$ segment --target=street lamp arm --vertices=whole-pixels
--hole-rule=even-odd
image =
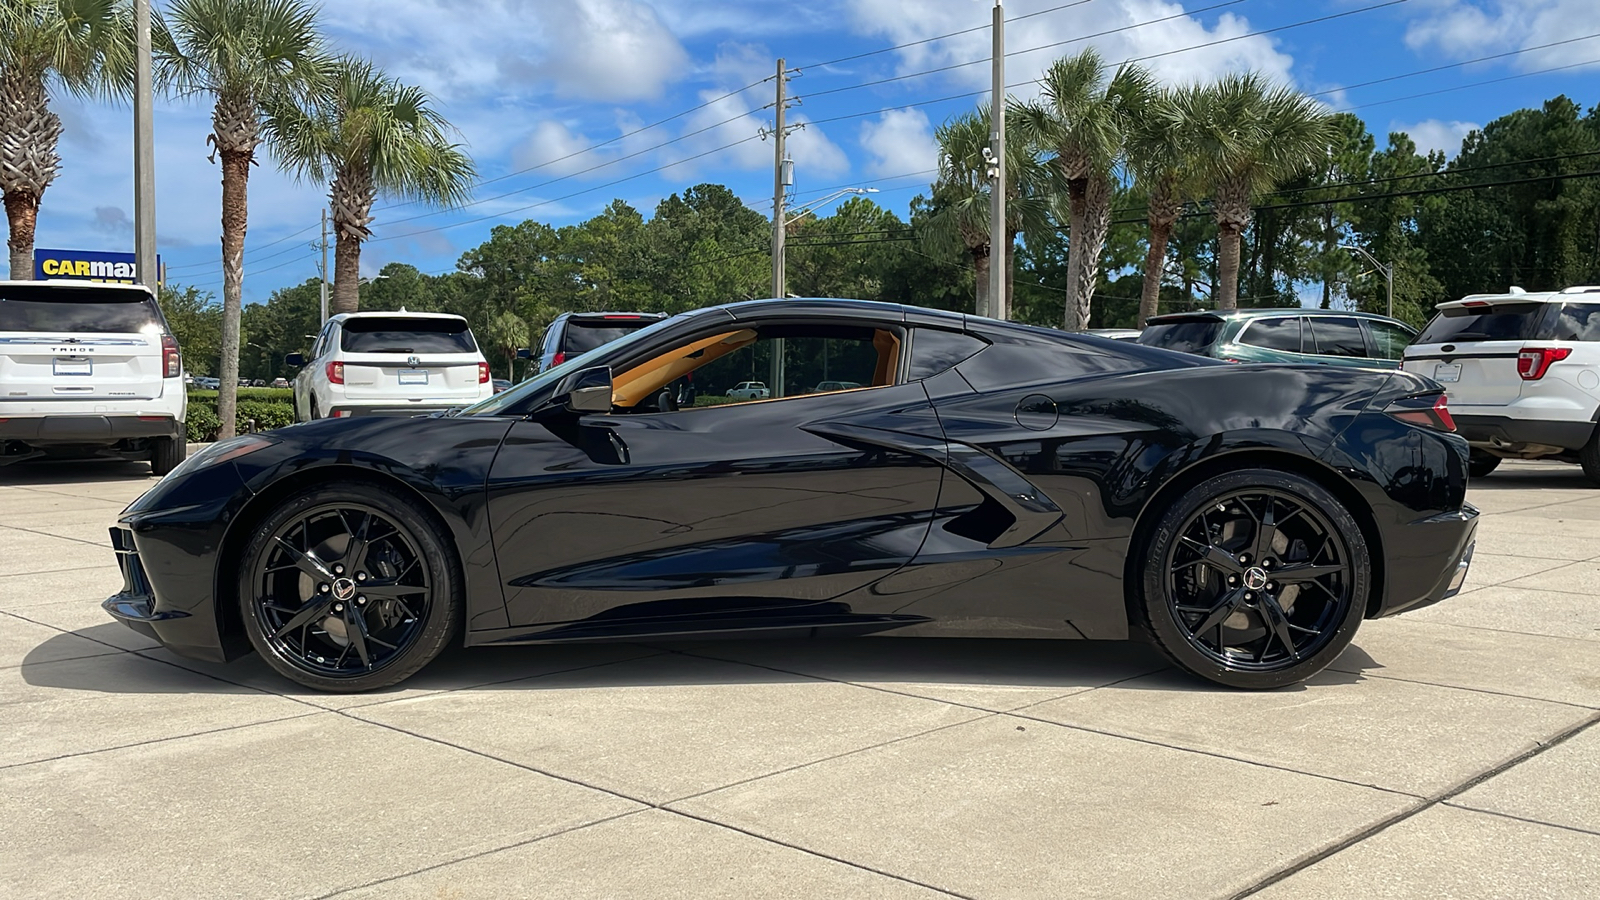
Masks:
[[[1393,318],[1394,270],[1394,263],[1385,265],[1364,248],[1354,245],[1348,245],[1340,244],[1340,248],[1356,253],[1368,261],[1385,277],[1387,294],[1387,315]]]
[[[861,195],[879,192],[876,188],[851,187],[836,191],[807,205],[795,211],[793,215],[784,220],[785,226],[792,224],[819,208],[841,197],[848,195]]]

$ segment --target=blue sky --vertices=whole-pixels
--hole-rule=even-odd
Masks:
[[[814,123],[790,138],[800,203],[846,184],[878,187],[877,200],[902,214],[934,166],[933,127],[981,99],[932,100],[987,88],[991,0],[348,0],[323,7],[322,23],[336,49],[368,56],[394,75],[429,90],[488,180],[468,208],[443,213],[380,199],[363,271],[401,260],[433,273],[452,270],[461,252],[484,241],[493,226],[533,218],[559,225],[584,220],[618,196],[647,214],[661,198],[701,181],[725,182],[753,208],[770,215],[772,147],[756,135],[770,120],[776,57],[802,69],[788,89],[802,100],[789,119]],[[1586,107],[1600,103],[1600,35],[1600,0],[1396,0],[1289,0],[1083,0],[1007,0],[1008,78],[1017,97],[1053,58],[1092,43],[1111,61],[1140,57],[1164,80],[1179,84],[1231,71],[1257,69],[1363,117],[1382,143],[1390,130],[1405,130],[1424,148],[1454,153],[1467,130],[1564,92]],[[64,122],[63,173],[43,199],[37,246],[80,249],[132,249],[131,115],[127,107],[62,99],[55,104]],[[210,106],[193,101],[161,101],[157,110],[158,239],[171,281],[220,292],[220,170],[206,159]],[[246,248],[246,300],[315,275],[313,241],[326,188],[290,180],[264,155],[250,183],[250,228]],[[1562,44],[1362,87],[1363,83],[1557,42]],[[928,42],[932,37],[971,28],[973,33]],[[976,61],[927,76],[915,73]]]

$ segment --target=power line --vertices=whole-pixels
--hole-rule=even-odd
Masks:
[[[1340,113],[1426,97],[1529,77],[1593,65],[1600,64],[1600,57],[1571,64],[1496,78],[1469,84],[1455,86],[1416,94],[1348,106],[1336,110]]]
[[[991,26],[987,24],[918,40],[826,61],[804,64],[795,68],[819,68],[921,45],[945,39],[988,30]],[[1030,13],[1007,18],[1005,22],[1010,23],[1086,4],[1093,0],[1077,0],[1072,2]]]
[[[1592,39],[1600,36],[1600,32],[1582,36],[1485,56],[1386,77],[1307,94],[1311,97],[1317,97],[1423,75],[1483,62],[1510,57],[1533,51]]]

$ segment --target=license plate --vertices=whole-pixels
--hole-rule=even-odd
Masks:
[[[1461,364],[1440,364],[1436,366],[1433,377],[1435,381],[1442,383],[1455,383],[1459,381],[1461,370]]]
[[[426,385],[428,382],[428,371],[424,369],[404,369],[399,371],[399,385]]]
[[[92,375],[92,360],[86,358],[82,359],[72,358],[57,358],[54,362],[53,373],[58,376],[87,376]]]

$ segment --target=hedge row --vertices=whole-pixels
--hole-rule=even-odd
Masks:
[[[239,398],[236,409],[236,432],[264,431],[293,424],[296,420],[291,390],[260,388],[239,389]],[[221,424],[217,411],[217,391],[190,391],[186,422],[189,442],[213,442]]]

